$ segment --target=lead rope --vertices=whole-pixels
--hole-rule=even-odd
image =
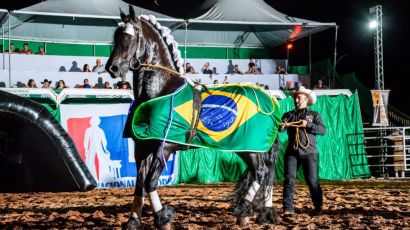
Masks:
[[[304,149],[306,149],[310,144],[310,140],[307,134],[306,129],[306,128],[300,126],[300,121],[295,121],[297,122],[291,122],[287,123],[288,125],[288,127],[294,127],[296,128],[295,141],[293,145],[294,150],[296,150],[300,147]],[[303,131],[305,135],[307,141],[306,145],[302,145],[300,141],[299,130],[299,128],[303,128]]]
[[[166,171],[167,170],[167,166],[166,161],[164,154],[164,148],[167,137],[173,121],[173,115],[174,101],[174,97],[177,92],[179,92],[180,89],[186,86],[186,81],[183,82],[185,83],[174,91],[176,92],[172,93],[172,94],[170,102],[170,107],[168,123],[166,127],[163,141],[161,142],[160,151],[160,159],[165,166]]]

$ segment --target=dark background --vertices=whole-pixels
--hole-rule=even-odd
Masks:
[[[408,55],[410,48],[409,41],[409,26],[404,24],[408,21],[403,4],[396,0],[385,1],[363,0],[338,0],[294,1],[264,0],[271,6],[282,13],[301,18],[323,22],[335,22],[339,25],[338,38],[338,58],[342,57],[337,64],[337,70],[339,74],[350,73],[354,72],[359,81],[371,89],[375,88],[373,32],[367,27],[370,17],[369,8],[376,5],[383,5],[383,46],[384,68],[385,89],[390,89],[390,103],[400,109],[407,114],[410,114],[410,104],[407,97],[408,83],[407,74]],[[198,6],[205,0],[199,0],[126,0],[126,2],[172,16],[186,18]],[[312,62],[329,59],[333,62],[334,44],[334,28],[312,35]],[[308,38],[295,41],[289,60],[290,65],[308,65]],[[42,1],[36,0],[27,0],[23,1],[0,1],[0,8],[17,9]],[[286,58],[286,49],[284,45],[275,49],[273,53],[274,58]]]

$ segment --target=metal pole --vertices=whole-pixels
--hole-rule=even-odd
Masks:
[[[334,70],[332,74],[333,75],[332,78],[332,82],[333,83],[329,82],[329,88],[330,88],[334,87],[335,83],[335,78],[336,72],[335,74],[336,69],[337,59],[337,48],[338,32],[338,27],[340,26],[336,25],[335,28],[335,36],[334,53],[334,63],[333,61],[334,66]]]
[[[311,75],[312,65],[312,55],[311,57],[312,53],[310,52],[312,51],[311,47],[312,49],[311,44],[312,46],[311,39],[311,35],[309,35],[309,76]]]
[[[185,31],[184,46],[184,65],[183,63],[184,75],[186,72],[186,66],[187,50],[187,29],[188,23],[189,22],[185,21]]]
[[[4,39],[4,25],[2,22],[2,45],[3,49],[2,47],[3,57],[3,70],[5,70],[5,53],[4,44],[5,46]]]
[[[9,55],[8,53],[9,59],[9,81],[8,88],[11,88],[11,59],[10,46],[11,42],[10,37],[11,37],[10,22],[10,13],[8,13],[8,33],[9,49]]]

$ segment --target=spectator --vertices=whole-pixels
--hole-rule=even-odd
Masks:
[[[92,72],[97,72],[98,74],[105,73],[106,71],[104,65],[102,64],[102,60],[99,58],[97,58],[96,61],[96,65],[93,67]]]
[[[126,76],[122,76],[121,79],[121,81],[118,81],[116,84],[116,89],[132,89],[131,85],[130,84],[126,79]],[[127,85],[125,86],[122,85]]]
[[[246,73],[247,74],[261,74],[258,70],[256,66],[257,65],[252,66]]]
[[[323,84],[323,80],[319,79],[317,82],[317,84],[312,88],[315,89],[327,89],[328,87],[327,86]]]
[[[223,84],[229,84],[228,79],[227,75],[226,77],[225,75],[223,82]]]
[[[219,84],[219,82],[216,78],[213,82],[213,84]]]
[[[267,85],[265,85],[264,88],[265,90],[269,90],[269,86]]]
[[[63,89],[68,88],[65,83],[64,80],[59,80],[57,83],[56,88],[54,90],[56,93],[60,93]]]
[[[276,65],[276,69],[275,74],[288,74],[286,70],[282,67],[278,65],[277,67]]]
[[[83,83],[84,83],[82,87],[83,88],[90,89],[91,87],[90,83],[89,85],[89,80],[88,79],[84,79]]]
[[[12,54],[17,53],[17,50],[15,50],[15,47],[13,43],[11,43],[8,50],[6,50],[6,52]]]
[[[103,78],[102,77],[98,77],[97,82],[94,86],[93,88],[101,89],[104,88]]]
[[[78,66],[78,65],[76,61],[74,61],[73,60],[72,65],[69,70],[69,72],[82,72],[82,71]]]
[[[83,67],[82,72],[91,72],[91,71],[88,64],[84,64]]]
[[[48,81],[48,79],[44,79],[44,80],[45,81],[41,82],[43,86],[41,87],[44,88],[51,88],[51,86],[50,86],[52,82],[53,81]]]
[[[29,43],[24,43],[23,46],[23,50],[20,51],[19,54],[32,54],[32,51],[29,49],[28,44]]]
[[[187,62],[186,65],[186,67],[185,72],[188,73],[192,73],[192,68],[193,68],[191,64]]]
[[[292,90],[295,88],[292,88],[292,81],[286,81],[284,88],[282,85],[280,88],[280,90]]]
[[[252,70],[250,69],[253,68],[255,66],[256,68],[255,60],[252,58],[249,59],[248,67],[248,71]]]
[[[102,88],[107,89],[112,89],[112,87],[111,87],[109,82],[107,81],[104,82],[104,87]]]
[[[39,46],[38,49],[39,51],[35,54],[40,55],[46,55],[45,51],[43,46]]]
[[[34,79],[29,79],[29,80],[27,84],[27,88],[37,88],[36,84]]]
[[[202,68],[201,70],[203,74],[213,74],[213,72],[210,68],[210,66],[209,62],[206,62]]]
[[[234,67],[233,74],[239,74],[243,75],[244,73],[239,69],[238,65],[235,65]]]

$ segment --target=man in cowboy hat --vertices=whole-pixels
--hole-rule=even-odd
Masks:
[[[322,192],[318,179],[318,153],[316,135],[324,135],[326,132],[326,128],[320,114],[307,108],[307,106],[314,104],[317,98],[313,91],[300,86],[296,91],[291,94],[294,100],[295,109],[284,114],[282,118],[282,123],[278,131],[287,130],[289,140],[285,156],[284,177],[285,177],[283,189],[283,207],[285,215],[294,214],[294,199],[296,175],[297,169],[302,165],[305,180],[309,188],[314,207],[314,214],[320,214],[322,210],[323,199]]]
[[[51,88],[51,86],[50,86],[52,82],[52,81],[47,80],[49,79],[44,79],[44,81],[40,83],[44,84],[43,85],[42,88]]]

